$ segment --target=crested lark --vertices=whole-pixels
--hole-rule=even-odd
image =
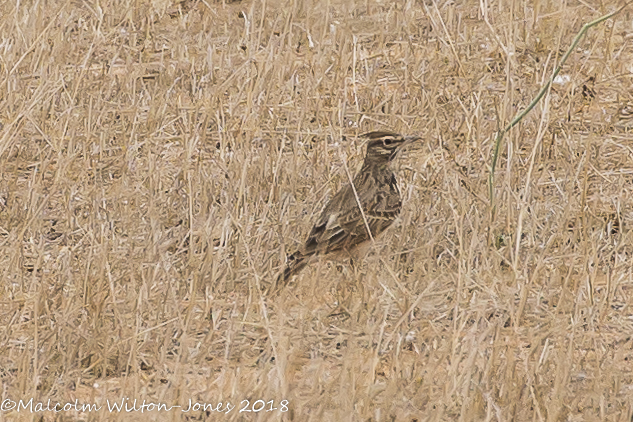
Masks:
[[[362,168],[353,179],[353,188],[349,183],[339,190],[325,207],[312,229],[304,245],[294,253],[288,257],[287,266],[277,281],[284,282],[307,265],[311,257],[318,255],[352,250],[374,238],[390,226],[400,213],[402,204],[395,176],[389,165],[399,152],[409,143],[421,139],[416,136],[403,136],[395,133],[380,131],[361,135],[368,139],[367,151]],[[371,231],[371,235],[368,234],[367,225]]]

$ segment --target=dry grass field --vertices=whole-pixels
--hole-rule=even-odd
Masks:
[[[211,1],[52,0],[0,2],[0,338],[1,420],[374,421],[632,421],[633,406],[633,6],[588,31],[541,102],[503,140],[494,185],[494,212],[487,191],[495,133],[535,97],[583,24],[615,10],[622,3],[542,0],[395,1],[295,0]],[[366,147],[359,135],[374,129],[421,135],[426,141],[406,151],[395,164],[405,203],[399,221],[379,238],[360,262],[318,260],[277,291],[270,289],[287,256],[303,241],[323,206],[357,169]],[[134,410],[110,411],[108,405],[123,400]]]

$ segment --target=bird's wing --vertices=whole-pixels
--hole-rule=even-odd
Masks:
[[[350,185],[345,185],[332,199],[326,206],[310,233],[302,251],[303,255],[310,255],[319,252],[331,252],[354,246],[370,239],[353,190]],[[401,204],[396,184],[391,187],[387,186],[379,190],[366,189],[360,185],[356,187],[357,192],[367,193],[366,197],[359,197],[367,223],[373,236],[378,235],[390,225],[399,213]]]
[[[328,252],[342,249],[351,229],[350,225],[354,223],[356,212],[360,218],[360,213],[357,206],[352,207],[351,205],[356,203],[354,195],[350,185],[346,185],[329,201],[322,213],[310,232],[307,239],[302,252],[307,255],[313,254],[319,252]]]

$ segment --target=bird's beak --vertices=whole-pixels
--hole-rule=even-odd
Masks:
[[[401,155],[403,150],[407,148],[407,146],[417,141],[422,139],[421,137],[411,135],[413,136],[404,136],[404,141],[397,149],[392,156],[393,159],[396,155],[398,156]]]
[[[420,136],[410,135],[412,136],[405,136],[404,138],[405,140],[399,149],[400,151],[404,149],[409,145],[418,141],[422,139]]]
[[[410,135],[412,136],[405,136],[405,141],[403,145],[403,146],[408,145],[414,142],[422,139],[421,137],[414,135]]]

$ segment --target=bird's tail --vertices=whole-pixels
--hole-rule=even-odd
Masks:
[[[277,284],[285,284],[293,275],[297,273],[301,270],[308,264],[307,257],[303,256],[300,252],[296,252],[287,258],[287,263],[286,267],[283,272],[277,279]]]

